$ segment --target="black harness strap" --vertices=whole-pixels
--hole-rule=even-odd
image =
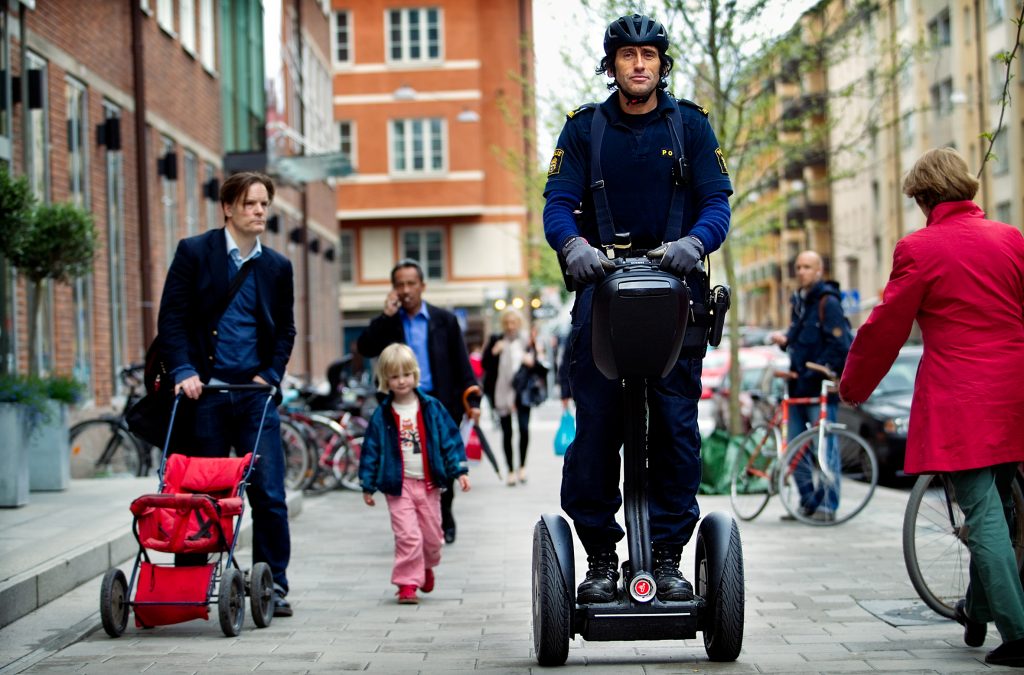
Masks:
[[[595,209],[595,216],[602,247],[610,259],[615,256],[615,227],[610,208],[601,166],[601,151],[603,138],[607,125],[607,119],[600,105],[596,105],[591,126],[591,183],[590,187]],[[676,160],[673,170],[674,187],[664,237],[665,242],[675,241],[681,237],[685,203],[685,191],[690,179],[690,169],[685,156],[684,141],[685,135],[677,102],[673,101],[670,111],[665,117],[672,137]]]

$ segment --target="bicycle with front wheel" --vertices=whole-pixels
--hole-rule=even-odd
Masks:
[[[968,528],[952,482],[946,474],[929,474],[918,478],[910,494],[903,522],[903,546],[904,560],[912,585],[926,605],[942,616],[953,619],[955,606],[965,596],[969,580],[970,553],[967,547]],[[1011,486],[1011,497],[1007,515],[1010,536],[1019,571],[1024,567],[1024,477],[1019,470]]]
[[[71,427],[69,431],[71,454],[71,476],[77,478],[108,477],[139,477],[148,475],[153,467],[153,446],[131,433],[126,422],[127,413],[142,395],[144,364],[139,363],[123,367],[118,375],[128,390],[122,410],[116,414],[104,414],[79,422]]]
[[[779,495],[786,511],[796,520],[816,526],[830,526],[846,522],[865,508],[872,496],[878,481],[878,464],[874,451],[864,439],[841,424],[827,419],[828,394],[835,390],[836,375],[828,367],[809,362],[806,367],[824,374],[819,397],[790,398],[784,388],[780,404],[765,424],[755,425],[735,446],[735,455],[730,473],[730,500],[736,517],[749,521],[760,515],[773,495]],[[791,441],[786,442],[790,407],[794,405],[819,405],[819,418],[816,424],[803,431]],[[804,509],[801,503],[801,485],[804,493],[833,494],[839,499],[836,509],[828,518],[816,517],[816,512]],[[779,370],[777,377],[788,379],[792,373]]]

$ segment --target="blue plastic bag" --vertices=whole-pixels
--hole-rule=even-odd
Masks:
[[[560,423],[555,435],[554,442],[554,450],[556,455],[564,455],[568,447],[575,437],[576,429],[575,420],[571,412],[567,409],[563,411]]]

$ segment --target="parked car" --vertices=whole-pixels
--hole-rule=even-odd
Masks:
[[[920,345],[904,345],[891,368],[868,399],[858,407],[852,407],[844,403],[839,406],[837,419],[869,442],[876,453],[879,463],[880,477],[889,479],[902,477],[907,435],[914,384],[923,349]]]
[[[784,370],[788,367],[788,358],[777,347],[747,347],[739,349],[740,369],[740,391],[739,398],[742,423],[741,427],[743,431],[749,430],[755,411],[754,401],[749,392],[753,391],[764,392],[771,386],[771,371],[780,368]],[[729,413],[729,388],[728,371],[729,359],[726,358],[725,371],[718,383],[713,389],[712,399],[716,428],[727,429]]]

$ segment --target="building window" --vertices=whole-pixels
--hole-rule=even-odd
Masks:
[[[996,175],[1000,175],[1009,171],[1009,154],[1008,133],[1004,128],[997,135],[990,151],[991,155],[987,158],[993,165],[993,171]]]
[[[948,46],[951,42],[951,26],[949,8],[943,10],[933,19],[928,24],[928,33],[930,44],[934,47]]]
[[[339,280],[343,283],[351,283],[355,281],[354,257],[354,235],[350,232],[341,232],[339,238]]]
[[[41,91],[41,108],[27,109],[29,136],[27,143],[28,151],[27,155],[26,176],[35,195],[42,201],[49,201],[50,195],[49,151],[48,120],[48,112],[49,106],[47,80],[47,62],[30,52],[27,56],[27,69],[40,71]]]
[[[914,120],[913,112],[909,112],[903,116],[900,127],[901,137],[901,147],[905,148],[909,147],[913,144],[915,135]]]
[[[989,80],[990,100],[994,103],[999,103],[1002,97],[1004,85],[1006,80],[1007,72],[1007,65],[999,55],[993,55],[989,62]]]
[[[430,119],[414,119],[392,120],[390,144],[391,151],[390,166],[392,174],[436,173],[445,171],[447,156],[444,119],[438,118]]]
[[[200,30],[200,59],[203,66],[209,71],[214,71],[216,67],[215,56],[216,50],[214,0],[200,0],[199,26]]]
[[[200,192],[198,173],[198,161],[196,155],[186,149],[183,154],[185,202],[185,214],[186,236],[198,235],[200,215],[199,202]]]
[[[1005,11],[1004,4],[1005,0],[987,0],[987,16],[989,25],[996,23],[1005,19]]]
[[[332,31],[334,60],[336,64],[350,64],[352,61],[352,21],[351,12],[347,11],[337,11],[332,14]]]
[[[177,245],[178,237],[176,181],[172,180],[166,175],[166,170],[161,177],[161,199],[164,229],[166,265],[170,266]],[[170,158],[176,163],[177,159],[173,140],[165,136],[161,136],[159,157],[165,162]]]
[[[1010,201],[1004,201],[996,204],[995,215],[995,220],[1004,223],[1011,223],[1011,210],[1012,206]]]
[[[191,54],[195,55],[196,42],[195,0],[179,0],[180,36],[180,40],[183,48]]]
[[[342,121],[338,123],[339,139],[339,153],[346,159],[353,170],[356,168],[356,146],[355,123],[351,121]]]
[[[9,163],[11,159],[11,134],[9,110],[9,102],[11,98],[11,75],[9,65],[9,42],[7,38],[8,14],[4,11],[0,11],[0,163]]]
[[[206,229],[212,229],[222,225],[222,220],[219,205],[219,197],[215,194],[212,199],[208,196],[204,194],[206,225]],[[206,163],[204,172],[206,183],[207,184],[212,180],[217,180],[217,171],[215,166],[210,163]]]
[[[121,392],[123,386],[118,375],[120,369],[130,361],[127,350],[127,314],[125,233],[124,174],[123,157],[121,151],[108,149],[105,154],[107,238],[109,289],[111,363],[109,375],[113,392]],[[121,110],[112,103],[104,102],[104,119],[121,118]]]
[[[85,85],[69,77],[66,82],[66,112],[67,116],[69,200],[76,205],[85,209],[89,209],[88,186],[88,162],[86,137],[88,104]],[[72,283],[72,308],[74,325],[73,362],[73,377],[91,389],[92,383],[92,315],[93,279],[92,274],[77,278]]]
[[[386,36],[388,60],[393,62],[416,61],[431,61],[440,59],[442,39],[441,32],[440,10],[436,8],[412,8],[387,10],[387,31]]]
[[[173,0],[156,0],[156,12],[158,25],[169,33],[174,33],[173,18]]]
[[[947,79],[931,87],[931,97],[933,112],[936,117],[943,117],[952,113],[952,100],[953,86],[951,77]]]
[[[443,255],[443,236],[441,230],[433,229],[405,230],[402,235],[402,257],[415,259],[421,264],[426,278],[432,280],[444,280]]]

